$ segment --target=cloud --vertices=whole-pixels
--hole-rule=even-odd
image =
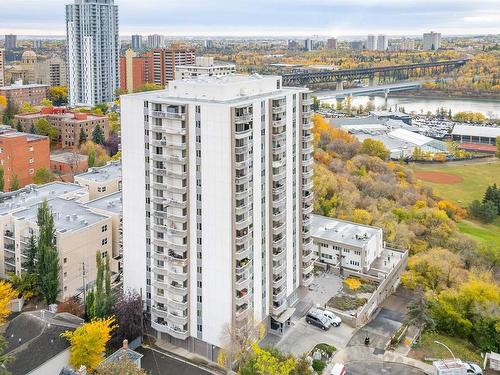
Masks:
[[[431,29],[447,34],[482,33],[500,33],[498,18],[500,11],[500,0],[412,0],[264,0],[143,0],[139,3],[135,0],[115,0],[120,12],[120,31],[122,35],[157,33],[169,35],[295,35],[360,35],[369,33],[404,34],[420,34]],[[63,35],[65,31],[64,19],[65,13],[64,5],[71,0],[44,0],[42,8],[40,0],[15,0],[16,6],[6,6],[11,0],[0,0],[0,34],[11,32],[21,34],[56,34]]]

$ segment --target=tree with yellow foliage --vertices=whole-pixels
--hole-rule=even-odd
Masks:
[[[72,331],[66,331],[60,335],[66,338],[70,343],[70,362],[73,367],[78,368],[84,365],[89,372],[93,372],[102,361],[106,346],[111,337],[112,330],[116,328],[114,317],[95,319],[90,322],[86,323]]]
[[[353,277],[348,277],[348,278],[344,280],[344,284],[350,289],[348,290],[354,291],[358,290],[361,286],[362,285],[361,281],[357,278]]]
[[[282,359],[281,356],[277,355],[270,350],[260,348],[257,344],[253,344],[252,348],[255,355],[255,368],[258,374],[265,375],[288,375],[292,373],[295,369],[297,362],[295,358],[291,356],[286,356]]]
[[[4,108],[7,107],[7,98],[5,96],[1,95],[0,96],[0,108]]]
[[[11,312],[10,307],[10,301],[18,296],[17,290],[16,292],[10,283],[5,281],[0,281],[0,324],[3,324]]]

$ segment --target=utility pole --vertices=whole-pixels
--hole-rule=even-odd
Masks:
[[[82,273],[83,291],[83,296],[84,308],[86,305],[86,290],[87,292],[86,283],[86,275],[85,262],[82,262]]]

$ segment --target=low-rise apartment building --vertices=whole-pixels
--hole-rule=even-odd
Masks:
[[[67,182],[73,182],[74,175],[86,172],[88,169],[88,156],[86,155],[79,154],[76,152],[64,152],[60,153],[54,153],[50,155],[50,169],[62,179]]]
[[[89,198],[87,188],[74,184],[55,182],[40,186],[31,185],[18,191],[0,196],[0,226],[2,233],[0,240],[0,277],[4,278],[11,272],[19,275],[23,270],[23,264],[26,260],[25,247],[31,234],[38,235],[37,214],[39,205],[46,199],[53,214],[56,233],[56,247],[59,255],[60,267],[60,300],[77,295],[81,296],[84,289],[83,274],[85,269],[85,283],[88,290],[96,280],[96,263],[95,258],[97,252],[110,257],[114,281],[120,278],[121,266],[121,198],[119,194],[101,198],[95,201],[88,202]]]
[[[92,135],[95,128],[99,126],[104,134],[104,138],[107,139],[110,131],[109,121],[107,117],[93,114],[86,113],[72,112],[63,107],[56,107],[52,108],[43,108],[40,112],[21,114],[15,116],[15,120],[22,128],[24,132],[29,132],[31,128],[39,119],[43,118],[49,121],[49,123],[57,129],[59,133],[59,137],[58,142],[62,148],[69,149],[73,149],[78,148],[80,141],[80,135],[82,128],[88,140],[92,139]]]
[[[87,188],[89,192],[89,198],[93,200],[122,190],[122,170],[121,161],[113,161],[108,163],[105,166],[92,168],[88,172],[77,175],[73,178],[76,183]]]
[[[25,85],[18,81],[13,84],[8,86],[4,86],[0,87],[0,96],[5,96],[8,102],[17,107],[19,107],[25,102],[31,105],[39,105],[43,99],[46,99],[48,93],[49,85],[43,84],[29,84]]]
[[[4,172],[4,191],[10,191],[13,181],[17,178],[20,187],[33,183],[33,178],[37,170],[41,168],[49,168],[50,141],[48,137],[19,132],[7,126],[0,125],[0,163]]]
[[[86,206],[92,211],[110,217],[112,221],[112,246],[111,269],[114,274],[121,278],[123,261],[123,243],[122,238],[123,234],[122,221],[122,194],[121,190],[116,192],[93,200],[86,203]]]

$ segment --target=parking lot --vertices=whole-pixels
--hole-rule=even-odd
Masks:
[[[264,345],[271,345],[275,346],[281,350],[296,355],[300,355],[313,349],[316,344],[325,343],[340,348],[346,347],[354,332],[354,328],[342,323],[340,327],[331,327],[328,331],[324,331],[317,327],[307,324],[304,317],[311,307],[325,306],[327,301],[332,297],[340,293],[342,286],[342,279],[337,275],[330,273],[323,273],[316,276],[314,281],[308,289],[303,289],[299,291],[299,300],[295,307],[295,312],[291,320],[291,325],[282,337],[277,336],[270,334],[264,339]]]

